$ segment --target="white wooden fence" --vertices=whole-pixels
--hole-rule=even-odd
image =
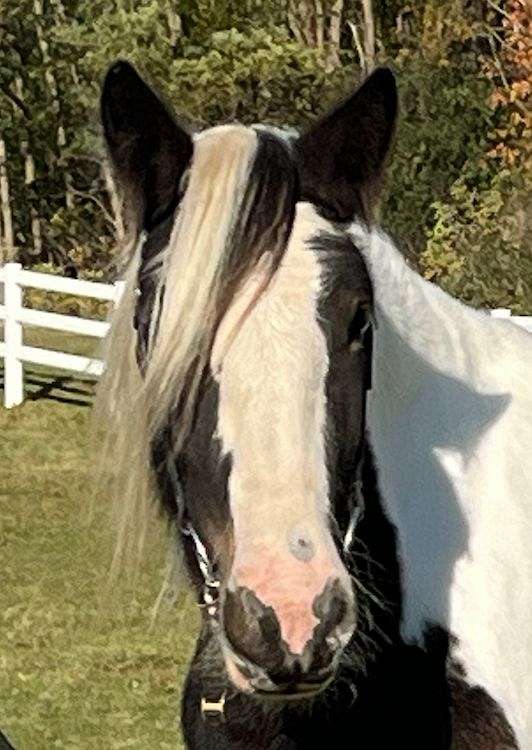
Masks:
[[[4,357],[4,404],[8,409],[24,401],[24,380],[23,363],[30,363],[62,369],[96,377],[102,373],[103,364],[100,360],[41,348],[23,345],[23,326],[28,325],[89,336],[100,339],[104,337],[108,329],[108,323],[74,316],[30,309],[23,306],[23,288],[33,288],[108,301],[116,303],[122,294],[123,282],[106,284],[62,277],[25,270],[17,263],[7,263],[0,270],[0,281],[4,290],[4,304],[0,306],[0,321],[4,321],[4,341],[0,343],[0,357]]]
[[[4,357],[4,404],[8,409],[24,401],[24,381],[23,362],[44,365],[97,377],[102,373],[103,364],[100,360],[24,345],[23,338],[23,326],[27,325],[103,338],[108,330],[108,323],[68,315],[23,308],[23,288],[33,288],[108,301],[116,303],[123,292],[123,281],[112,284],[85,281],[25,270],[17,263],[7,263],[0,270],[0,282],[4,288],[4,304],[0,306],[0,321],[4,320],[4,341],[0,343],[0,357]],[[491,310],[492,316],[506,318],[532,332],[532,317],[512,316],[508,309]]]

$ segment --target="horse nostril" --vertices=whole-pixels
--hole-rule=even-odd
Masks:
[[[356,622],[356,611],[351,592],[343,585],[339,579],[329,581],[321,594],[315,599],[313,607],[314,612],[320,623],[315,630],[314,636],[315,652],[320,651],[319,644],[325,642],[331,650],[335,651],[346,646],[354,631]]]
[[[223,624],[225,637],[232,649],[249,662],[259,665],[261,669],[271,672],[281,669],[285,659],[285,655],[279,622],[272,608],[263,604],[253,592],[244,587],[239,587],[235,590],[227,589],[223,607]]]
[[[323,591],[316,597],[313,607],[316,616],[322,621],[325,626],[335,627],[345,618],[349,603],[348,594],[338,578],[328,581]]]

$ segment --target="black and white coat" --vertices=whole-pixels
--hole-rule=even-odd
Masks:
[[[532,505],[527,501],[532,435],[530,372],[532,339],[515,327],[464,307],[410,270],[390,240],[368,226],[396,116],[396,87],[390,71],[377,70],[352,97],[300,137],[283,136],[274,130],[228,125],[190,137],[127,63],[117,63],[107,75],[102,98],[103,125],[111,157],[129,200],[138,236],[106,381],[113,421],[119,425],[113,463],[122,458],[126,496],[122,543],[134,528],[135,493],[150,486],[137,476],[151,469],[159,495],[176,529],[187,519],[216,571],[221,593],[212,617],[206,613],[183,704],[184,731],[190,748],[291,750],[341,744],[350,735],[357,747],[383,747],[402,742],[413,748],[450,748],[453,734],[461,750],[501,750],[532,747],[532,618],[530,614]],[[190,533],[183,541],[190,577],[201,594],[205,580]],[[204,702],[224,707],[210,716]]]

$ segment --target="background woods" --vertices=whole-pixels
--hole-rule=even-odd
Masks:
[[[99,82],[108,64],[117,57],[127,57],[157,84],[186,120],[198,125],[234,120],[301,126],[346,91],[375,64],[391,64],[399,76],[403,114],[380,219],[426,276],[474,305],[512,307],[515,312],[532,313],[531,168],[530,92],[532,72],[531,6],[528,0],[269,0],[0,0],[0,262],[16,258],[27,266],[47,265],[64,273],[89,277],[110,275],[117,248],[125,236],[120,195],[116,192],[103,154],[98,127]]]

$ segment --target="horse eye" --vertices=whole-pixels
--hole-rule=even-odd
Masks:
[[[371,322],[370,315],[368,308],[365,304],[359,304],[349,325],[347,333],[347,347],[353,351],[355,351],[363,346],[363,342],[364,336]]]

